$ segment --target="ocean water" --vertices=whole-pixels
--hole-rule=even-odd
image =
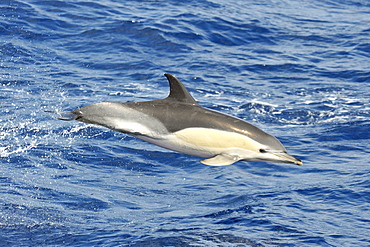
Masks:
[[[288,0],[235,1],[217,0],[178,1],[88,0],[11,0],[0,2],[0,181],[0,246],[370,246],[370,156],[369,152],[370,112],[370,3],[364,0],[337,1],[325,0],[302,1]],[[181,80],[201,105],[246,120],[278,138],[291,154],[303,160],[303,166],[253,162],[240,162],[226,167],[210,167],[199,163],[200,158],[176,153],[103,128],[77,122],[62,122],[46,111],[66,111],[97,102],[129,102],[159,99],[167,96],[169,88],[163,73],[171,73]]]

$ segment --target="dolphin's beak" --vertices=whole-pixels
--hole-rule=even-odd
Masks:
[[[287,163],[292,163],[297,165],[301,165],[303,164],[301,160],[284,152],[272,152],[270,153],[282,159]]]
[[[68,121],[76,120],[78,117],[78,115],[72,112],[65,112],[53,111],[47,110],[44,112],[52,113],[58,115],[57,119],[61,120]]]
[[[78,116],[75,113],[71,112],[63,112],[59,113],[60,117],[58,119],[66,121],[69,121],[76,120]]]

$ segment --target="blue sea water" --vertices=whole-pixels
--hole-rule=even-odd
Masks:
[[[220,0],[175,1],[169,0],[42,0],[12,0],[0,2],[0,163],[0,246],[370,246],[370,157],[369,153],[370,113],[370,2],[363,0],[338,1],[324,0],[303,1],[291,0],[232,1]],[[200,158],[176,153],[110,130],[77,122],[62,122],[46,111],[64,111],[103,101],[122,102],[142,101],[164,98],[169,91],[164,72],[173,74],[181,80],[201,105],[248,121],[279,138],[290,153],[303,160],[304,166],[251,162],[241,162],[225,167],[210,167],[199,163]]]

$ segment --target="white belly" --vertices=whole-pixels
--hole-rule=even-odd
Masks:
[[[186,128],[188,129],[181,130],[174,133],[165,135],[159,139],[145,136],[136,136],[138,138],[165,148],[179,152],[204,158],[209,158],[219,154],[229,154],[237,156],[241,158],[253,158],[258,151],[261,145],[247,136],[236,133],[213,129],[201,128]]]

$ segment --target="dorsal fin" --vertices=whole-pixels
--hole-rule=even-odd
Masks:
[[[171,101],[185,103],[194,104],[198,104],[185,87],[176,77],[170,74],[166,73],[164,75],[166,76],[169,82],[170,86],[170,93],[168,97],[164,100]]]

